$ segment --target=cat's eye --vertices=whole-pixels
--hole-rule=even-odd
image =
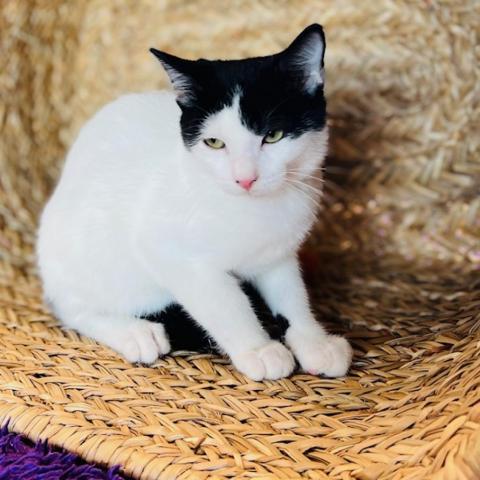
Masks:
[[[274,131],[269,131],[265,137],[263,139],[263,143],[275,143],[282,139],[284,135],[282,130],[276,130]]]
[[[204,140],[204,143],[211,148],[216,149],[221,149],[225,147],[225,143],[221,140],[216,138],[208,138]]]

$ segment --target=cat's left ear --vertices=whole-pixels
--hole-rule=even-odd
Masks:
[[[183,105],[187,105],[193,98],[196,84],[193,75],[195,62],[190,60],[186,60],[153,48],[150,48],[150,52],[159,60],[168,75],[177,96],[177,101]]]
[[[280,53],[281,62],[282,66],[293,72],[301,80],[303,87],[308,93],[313,94],[324,85],[324,56],[326,45],[325,36],[322,26],[318,24],[312,24],[300,33],[287,49]]]

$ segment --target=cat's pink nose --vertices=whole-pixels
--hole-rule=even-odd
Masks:
[[[237,185],[238,184],[244,189],[248,191],[252,188],[253,183],[257,180],[258,177],[253,177],[251,178],[239,180],[236,180]]]

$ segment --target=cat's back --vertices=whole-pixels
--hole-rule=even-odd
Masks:
[[[164,90],[150,92],[125,94],[104,106],[85,124],[80,133],[77,142],[88,136],[102,136],[106,139],[115,138],[118,142],[122,137],[125,141],[135,139],[139,134],[142,139],[146,139],[148,134],[155,132],[158,139],[164,131],[166,140],[169,134],[179,133],[179,126],[180,110],[175,100],[173,92]]]
[[[47,210],[51,210],[56,205],[63,209],[94,204],[96,208],[101,207],[101,203],[121,203],[142,189],[154,171],[163,170],[167,173],[176,162],[176,157],[182,144],[179,126],[180,110],[176,103],[174,93],[167,91],[126,94],[103,107],[84,125],[69,152],[57,187],[48,204]]]
[[[67,157],[64,174],[68,174],[68,170],[74,165],[88,167],[90,173],[94,169],[115,169],[133,167],[138,171],[142,171],[142,165],[149,166],[149,162],[157,162],[166,158],[181,141],[179,125],[180,109],[176,103],[174,93],[167,91],[159,91],[144,93],[136,93],[124,95],[100,109],[82,128]]]
[[[147,184],[155,173],[164,170],[167,175],[176,163],[176,158],[181,140],[179,125],[180,111],[171,92],[160,91],[148,93],[127,94],[101,108],[83,127],[68,154],[60,179],[54,192],[42,213],[39,231],[39,244],[50,242],[52,235],[57,237],[82,236],[88,229],[91,234],[94,225],[101,232],[121,227],[133,215]]]

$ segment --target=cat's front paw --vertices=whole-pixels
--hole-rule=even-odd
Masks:
[[[271,341],[259,348],[241,353],[231,358],[236,368],[251,379],[258,381],[265,379],[278,379],[288,376],[293,370],[295,366],[295,361],[291,352],[282,343],[275,341]]]
[[[110,344],[131,363],[141,363],[150,364],[170,351],[170,344],[163,325],[146,320],[138,319],[126,328],[112,332],[112,337],[118,337],[110,340]]]
[[[345,338],[339,336],[326,334],[316,334],[310,335],[290,327],[287,331],[285,338],[287,343],[292,349],[303,370],[313,375],[324,375],[328,377],[339,377],[343,376],[347,373],[350,366],[353,354],[351,346]]]

